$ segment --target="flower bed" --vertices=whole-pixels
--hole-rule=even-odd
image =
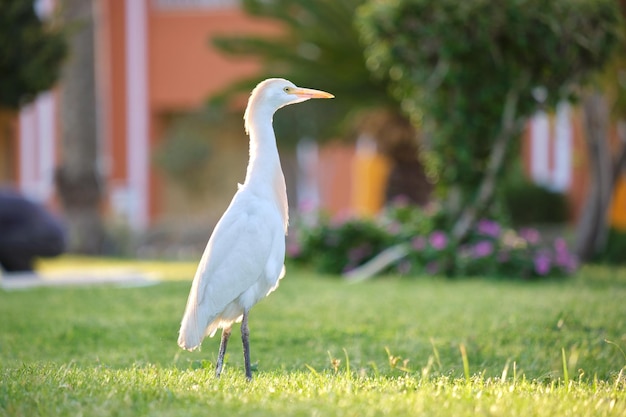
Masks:
[[[442,213],[438,210],[427,210],[405,205],[394,205],[375,219],[348,218],[342,219],[331,219],[323,215],[318,215],[315,222],[297,224],[288,241],[287,251],[290,258],[310,265],[320,272],[338,274],[347,272],[369,261],[385,249],[394,245],[405,245],[409,254],[391,265],[386,271],[403,275],[436,274],[448,276],[495,276],[526,279],[567,276],[577,269],[578,263],[574,255],[570,252],[564,239],[558,238],[550,242],[542,238],[538,230],[530,228],[515,230],[490,219],[483,219],[478,222],[466,241],[459,244],[453,240],[444,225]]]

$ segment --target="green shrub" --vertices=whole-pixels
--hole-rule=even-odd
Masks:
[[[566,221],[568,216],[568,204],[566,196],[561,193],[552,191],[546,188],[528,181],[521,181],[513,184],[509,184],[504,187],[503,192],[505,210],[509,215],[511,223],[515,225],[544,224],[542,223],[561,223]]]
[[[611,228],[607,240],[606,246],[603,252],[598,254],[597,255],[594,260],[599,262],[613,264],[626,264],[626,232]]]
[[[398,265],[398,273],[412,275],[424,273],[451,276],[492,276],[527,279],[565,276],[577,270],[578,263],[575,257],[568,249],[564,240],[559,238],[551,242],[544,242],[536,229],[526,228],[518,231],[502,227],[498,222],[485,219],[479,221],[466,242],[460,245],[454,245],[448,233],[436,229],[427,235],[415,236],[411,241],[411,251],[409,257]]]
[[[405,244],[410,251],[407,256],[391,266],[391,272],[403,275],[436,274],[448,276],[495,276],[526,279],[565,276],[575,271],[578,265],[576,258],[568,249],[564,240],[559,238],[551,242],[544,242],[537,230],[528,228],[517,231],[504,227],[496,221],[485,219],[479,221],[462,245],[456,245],[446,229],[442,227],[446,215],[437,209],[424,210],[417,207],[405,205],[393,205],[374,220],[350,218],[344,221],[339,220],[331,221],[322,215],[319,221],[313,225],[300,224],[291,235],[288,244],[288,256],[296,261],[310,265],[320,272],[336,274],[347,272],[365,263],[385,249],[396,244]]]
[[[297,238],[288,244],[288,255],[301,262],[311,264],[318,272],[327,273],[342,273],[366,262],[390,245],[392,241],[392,234],[372,220],[352,218],[344,220],[332,220],[325,216],[321,216],[319,221],[314,227],[301,227],[296,233]]]

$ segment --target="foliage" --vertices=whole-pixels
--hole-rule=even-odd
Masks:
[[[64,31],[40,20],[35,13],[32,0],[3,0],[0,4],[0,75],[0,107],[15,109],[32,100],[39,93],[52,87],[59,77],[61,64],[67,52],[67,47]]]
[[[367,64],[372,71],[392,79],[392,92],[417,123],[422,123],[432,133],[432,149],[439,159],[439,177],[443,186],[459,186],[462,193],[462,205],[468,203],[483,177],[493,145],[499,136],[516,136],[523,125],[523,121],[541,106],[551,107],[560,100],[571,96],[574,87],[606,62],[618,40],[620,17],[616,2],[612,0],[558,0],[546,2],[542,0],[507,0],[496,4],[481,0],[459,1],[455,0],[383,0],[369,2],[359,10],[358,25],[366,47]],[[508,146],[504,165],[516,155],[515,146]],[[507,127],[508,117],[513,124]]]
[[[395,236],[395,241],[407,241],[418,235],[425,235],[436,229],[445,229],[450,226],[444,213],[437,204],[432,203],[423,209],[406,201],[401,198],[396,198],[392,203],[386,206],[379,220],[381,225],[392,234]]]
[[[369,260],[392,243],[392,235],[371,220],[351,218],[342,221],[332,220],[325,216],[320,216],[319,222],[313,228],[307,228],[303,225],[296,232],[299,237],[297,241],[292,241],[288,246],[288,253],[295,259],[308,262],[318,271],[325,273],[340,273],[351,269]]]
[[[603,72],[597,75],[599,87],[609,103],[611,115],[614,120],[623,120],[626,116],[626,45],[622,44],[611,60],[606,66]],[[626,1],[619,0],[620,10],[623,19],[626,15]],[[623,25],[621,29],[622,40],[625,40],[626,34],[626,25]]]
[[[390,277],[356,285],[319,277],[290,266],[278,290],[254,308],[250,318],[252,355],[256,365],[255,379],[248,384],[241,371],[243,360],[239,343],[231,342],[224,375],[218,381],[212,373],[220,338],[206,339],[202,351],[182,352],[176,344],[176,334],[195,265],[158,263],[150,266],[156,274],[166,268],[179,282],[165,282],[155,286],[127,288],[108,286],[42,288],[10,292],[0,290],[0,404],[0,416],[207,416],[306,416],[314,413],[331,416],[434,415],[445,417],[484,414],[541,417],[568,415],[619,416],[626,412],[624,337],[626,330],[622,306],[626,291],[626,269],[587,267],[566,283],[552,281],[531,285],[485,280],[447,281],[425,277],[417,281]],[[149,266],[99,258],[93,268],[98,271]],[[76,267],[75,258],[47,261],[44,270]],[[467,359],[469,379],[465,377],[463,358]]]
[[[426,273],[453,276],[477,276],[484,275],[511,278],[520,278],[529,279],[542,277],[559,277],[569,275],[576,271],[578,265],[576,259],[568,249],[565,241],[561,238],[555,239],[551,245],[546,245],[541,239],[539,232],[535,229],[522,229],[518,232],[511,229],[504,229],[496,222],[484,219],[479,221],[466,242],[456,246],[449,235],[441,230],[435,230],[426,236],[417,236],[411,240],[412,251],[408,259],[398,265],[399,272],[407,274]]]
[[[605,249],[601,252],[596,254],[593,261],[611,264],[622,264],[626,263],[626,257],[624,256],[626,253],[626,231],[613,228],[609,228]]]
[[[513,225],[523,225],[553,223],[562,223],[568,220],[568,206],[567,197],[562,193],[556,191],[552,191],[540,185],[536,184],[525,179],[517,182],[505,184],[502,190],[503,196],[504,209]]]
[[[301,105],[288,107],[275,115],[274,124],[278,140],[294,144],[301,138],[328,139],[334,137],[345,128],[345,122],[354,113],[369,107],[389,105],[393,103],[387,94],[386,79],[373,79],[366,67],[358,34],[352,23],[355,10],[365,0],[244,0],[242,4],[246,13],[254,17],[269,20],[279,24],[282,31],[273,36],[249,35],[232,35],[213,38],[214,45],[225,54],[237,57],[257,57],[263,65],[261,73],[233,85],[220,95],[222,99],[236,92],[248,93],[262,79],[272,77],[284,77],[299,85],[325,90],[334,94],[338,99],[321,103],[314,100]]]
[[[439,274],[449,276],[477,276],[482,275],[524,279],[566,276],[577,270],[577,261],[568,249],[564,240],[560,238],[551,243],[543,242],[537,230],[528,228],[517,231],[505,228],[495,221],[484,219],[480,221],[462,244],[457,244],[445,228],[446,218],[442,211],[399,204],[392,207],[376,220],[355,219],[331,222],[324,220],[313,226],[301,225],[289,247],[289,255],[295,260],[313,265],[321,273],[343,273],[365,263],[385,248],[395,244],[409,245],[409,255],[395,264],[394,271],[404,275]]]

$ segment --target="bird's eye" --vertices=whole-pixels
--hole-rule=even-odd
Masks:
[[[284,92],[289,93],[291,92],[291,88],[289,87],[285,87],[283,88]]]

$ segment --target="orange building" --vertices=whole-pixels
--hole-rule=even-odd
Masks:
[[[248,18],[240,11],[235,1],[99,0],[98,4],[99,40],[96,50],[101,70],[99,80],[103,119],[107,181],[110,191],[112,210],[127,218],[130,224],[139,229],[145,228],[159,214],[159,178],[150,164],[150,152],[161,136],[164,120],[168,114],[190,111],[199,107],[211,95],[239,78],[252,75],[257,69],[256,62],[248,61],[231,62],[210,47],[210,38],[217,34],[232,34],[246,32],[270,32],[276,30],[271,24]]]
[[[249,32],[264,33],[275,32],[277,28],[266,22],[249,18],[239,9],[237,0],[97,0],[93,2],[96,33],[95,57],[96,65],[99,137],[101,144],[101,164],[107,187],[109,211],[125,218],[135,229],[144,229],[159,212],[159,177],[150,164],[150,151],[159,140],[167,115],[186,112],[200,107],[207,97],[240,78],[252,75],[259,66],[251,60],[230,61],[209,46],[212,35]],[[14,181],[23,192],[38,200],[48,201],[53,193],[52,174],[60,156],[55,150],[59,148],[58,127],[58,102],[54,93],[44,93],[33,103],[22,110],[19,116],[17,158]]]

